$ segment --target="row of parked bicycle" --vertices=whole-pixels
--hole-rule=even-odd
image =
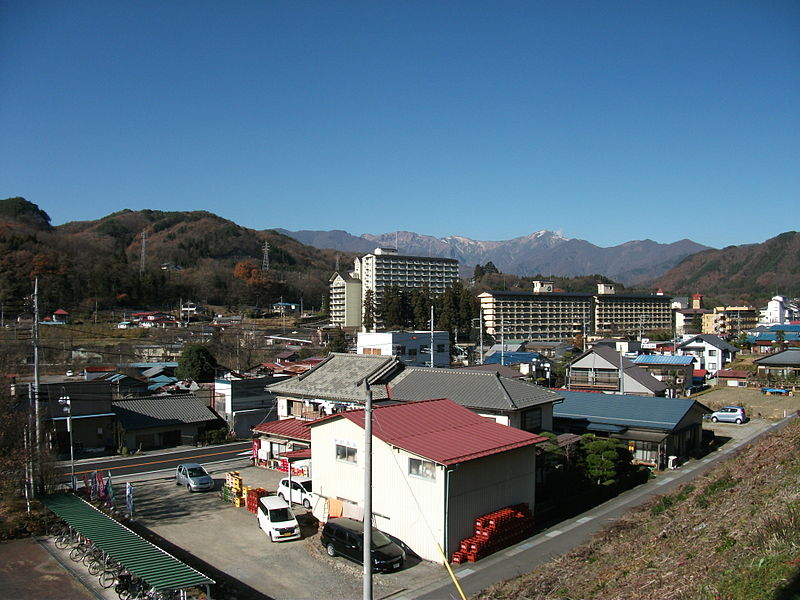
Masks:
[[[99,585],[106,589],[113,587],[121,600],[179,600],[180,592],[176,590],[163,591],[155,590],[144,581],[130,572],[87,539],[66,525],[55,535],[54,542],[55,546],[62,550],[69,549],[69,558],[75,562],[83,564],[91,575],[98,577]]]

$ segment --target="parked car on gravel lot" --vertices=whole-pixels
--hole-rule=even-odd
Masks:
[[[176,469],[176,486],[184,485],[189,492],[208,490],[212,490],[215,486],[214,481],[204,468],[203,466],[197,463],[187,463],[179,465]]]
[[[747,420],[745,409],[740,406],[725,406],[711,413],[711,422],[728,422],[740,424]]]
[[[271,542],[294,540],[301,537],[299,524],[289,505],[283,498],[276,496],[266,496],[259,499],[257,515],[259,526],[270,538]]]
[[[291,478],[291,503],[302,504],[306,509],[310,509],[313,503],[312,484],[312,479]],[[280,481],[276,494],[288,502],[289,500],[289,478],[285,478]]]
[[[335,518],[328,521],[323,528],[320,539],[329,556],[333,557],[340,555],[362,564],[363,560],[363,548],[364,526],[362,522],[347,518]],[[372,528],[371,553],[374,570],[380,572],[389,572],[396,571],[402,568],[406,557],[405,551],[382,532]]]

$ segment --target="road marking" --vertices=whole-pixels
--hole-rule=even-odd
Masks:
[[[128,463],[130,464],[102,468],[100,471],[111,471],[119,469],[131,468],[156,464],[161,464],[171,462],[192,462],[192,459],[199,459],[212,456],[231,454],[235,454],[239,453],[239,450],[231,450],[227,451],[193,456],[188,456],[181,459],[174,458],[147,462]],[[97,469],[90,469],[92,470],[79,471],[75,470],[75,475],[87,474],[99,470]]]
[[[519,548],[526,550],[533,547],[535,545],[531,542],[527,542],[525,543],[520,545]]]
[[[506,552],[507,556],[512,556],[520,553],[527,549],[526,548],[518,547],[513,549]]]
[[[466,569],[461,570],[456,573],[460,576],[463,576],[468,575],[474,573],[474,569],[470,568],[466,568]]]
[[[669,477],[656,482],[656,486],[661,486],[669,483],[673,481],[674,481],[675,477]]]
[[[558,530],[554,530],[545,534],[546,537],[550,538],[555,537],[562,534],[562,531]]]
[[[592,520],[595,517],[583,517],[579,519],[576,522],[580,524],[583,524]]]

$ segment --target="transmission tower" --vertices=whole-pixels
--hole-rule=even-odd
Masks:
[[[142,242],[141,247],[140,266],[139,270],[142,275],[145,269],[146,253],[146,243],[147,241],[146,230],[143,230],[141,234]]]
[[[269,243],[266,241],[264,241],[262,251],[263,249],[262,271],[266,271],[269,270]]]

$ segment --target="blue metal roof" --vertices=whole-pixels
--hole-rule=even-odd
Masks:
[[[484,358],[484,364],[504,364],[506,365],[524,363],[529,363],[543,359],[548,362],[539,352],[511,352],[507,351],[503,353],[496,352]]]
[[[691,365],[695,358],[691,356],[658,355],[657,355],[638,355],[633,362],[636,364],[641,364],[656,365],[660,364],[669,365]]]
[[[601,424],[669,431],[673,430],[689,411],[696,405],[704,412],[712,412],[692,399],[603,394],[562,390],[557,392],[564,397],[564,402],[553,405],[553,417],[588,421],[593,424]]]

